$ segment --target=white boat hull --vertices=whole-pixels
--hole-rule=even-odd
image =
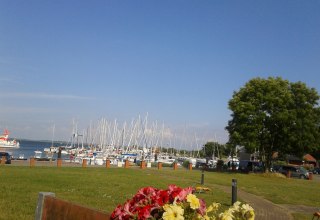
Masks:
[[[19,148],[20,147],[19,144],[15,144],[11,143],[13,144],[9,143],[0,143],[0,148]]]

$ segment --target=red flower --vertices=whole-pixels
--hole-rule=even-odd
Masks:
[[[138,219],[140,220],[144,220],[149,218],[151,217],[150,212],[151,214],[151,205],[145,205],[147,206],[137,208],[138,215]]]
[[[190,187],[184,189],[176,186],[177,185],[169,185],[168,190],[161,190],[151,187],[146,187],[139,190],[136,195],[134,195],[132,199],[127,201],[125,204],[117,206],[111,215],[111,220],[119,220],[140,219],[144,220],[149,219],[157,219],[161,218],[163,211],[162,207],[166,204],[171,204],[175,201],[178,202],[182,202],[186,201],[186,196],[194,190]],[[198,213],[203,215],[205,212],[205,204],[202,200],[201,206],[198,211]]]
[[[186,200],[187,195],[192,193],[193,192],[193,188],[189,187],[188,188],[182,189],[178,195],[177,196],[177,201],[182,201]]]
[[[132,217],[133,216],[129,214],[129,212],[124,209],[125,208],[120,205],[118,205],[116,209],[115,209],[111,215],[111,219],[127,220],[131,219]]]
[[[200,205],[199,209],[197,210],[200,215],[204,216],[206,212],[206,204],[204,200],[203,199],[199,199]]]
[[[157,189],[156,189],[152,187],[147,187],[140,189],[137,194],[140,194],[145,196],[148,197],[156,194]]]
[[[132,199],[132,201],[138,202],[146,198],[147,197],[143,194],[136,194]]]
[[[169,195],[170,197],[169,198],[171,204],[174,200],[180,193],[182,189],[181,188],[176,186],[177,185],[169,185],[168,189]]]
[[[122,206],[120,205],[119,204],[113,212],[112,211],[111,217],[112,219],[116,219],[120,214],[121,216],[122,210]]]
[[[169,202],[169,195],[167,190],[159,190],[157,194],[154,198],[153,200],[154,200],[155,205],[162,206],[167,203]]]

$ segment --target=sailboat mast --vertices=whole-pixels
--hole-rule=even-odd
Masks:
[[[51,146],[53,147],[54,134],[55,130],[55,124],[53,124],[52,138],[52,145]]]

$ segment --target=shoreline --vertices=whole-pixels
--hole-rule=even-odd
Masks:
[[[58,165],[57,160],[51,161],[38,161],[34,160],[35,163],[33,167],[55,167],[60,168]],[[28,166],[32,167],[30,163],[30,159],[26,159],[28,160],[11,160],[11,164],[4,164],[7,166]],[[61,167],[78,167],[82,168],[83,166],[82,164],[78,163],[70,162],[62,160]],[[86,168],[106,168],[106,164],[102,165],[89,165],[89,164],[84,167]],[[139,166],[130,164],[130,168],[138,168]],[[118,166],[114,165],[109,165],[111,166],[107,168],[118,168]],[[123,164],[122,168],[125,168]]]
[[[57,161],[55,160],[53,161],[35,161],[35,163],[34,167],[48,166],[49,167],[57,167]],[[7,164],[9,167],[10,165],[17,166],[30,166],[30,159],[26,160],[11,160],[11,164]],[[82,167],[82,164],[68,162],[62,161],[61,167]],[[102,167],[104,166],[91,165],[89,166],[89,165],[87,167]]]

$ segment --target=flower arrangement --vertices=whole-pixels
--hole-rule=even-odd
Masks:
[[[128,200],[122,205],[118,205],[111,215],[111,220],[128,220],[132,219],[147,220],[155,220],[159,219],[168,220],[199,219],[210,220],[254,220],[255,215],[252,207],[247,204],[243,204],[237,202],[227,210],[221,213],[217,213],[221,205],[218,203],[214,203],[207,208],[205,201],[194,196],[194,189],[190,187],[185,188],[181,188],[174,185],[169,185],[168,189],[164,190],[158,189],[151,187],[146,187],[141,189],[134,195],[132,199]]]

